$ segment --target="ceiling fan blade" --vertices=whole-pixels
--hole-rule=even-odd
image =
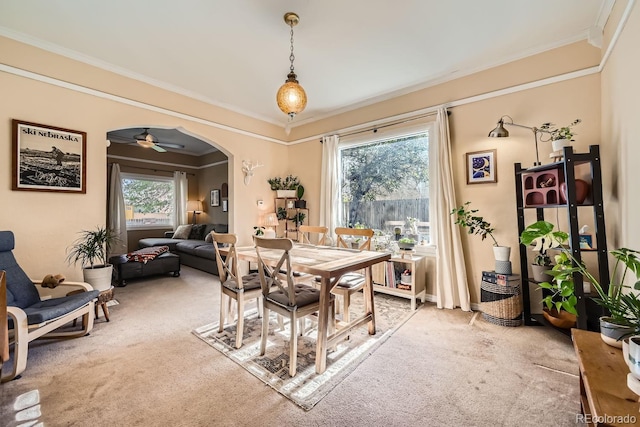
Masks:
[[[165,149],[155,144],[154,144],[150,147],[153,149],[158,152],[163,153],[168,151]]]

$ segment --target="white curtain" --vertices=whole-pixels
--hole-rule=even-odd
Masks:
[[[128,252],[128,239],[126,225],[126,216],[125,207],[119,163],[113,163],[111,171],[111,176],[109,190],[109,202],[108,210],[109,222],[108,226],[113,232],[117,236],[118,240],[111,248],[111,254],[124,254]]]
[[[174,209],[176,221],[173,228],[175,228],[179,225],[188,223],[186,206],[188,194],[188,184],[186,172],[174,171],[175,201]]]
[[[470,311],[470,299],[464,257],[459,228],[449,213],[456,207],[456,202],[454,186],[448,116],[445,108],[439,108],[437,112],[437,147],[435,175],[430,184],[431,193],[434,197],[434,239],[437,250],[436,259],[436,291],[437,307],[452,309],[458,307],[465,311]]]
[[[339,222],[340,207],[339,174],[339,139],[338,135],[332,135],[323,137],[322,157],[322,176],[320,200],[320,225],[328,227],[330,236],[333,236],[335,228]]]

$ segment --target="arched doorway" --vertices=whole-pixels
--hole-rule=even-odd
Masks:
[[[184,172],[187,178],[188,190],[185,199],[190,202],[187,206],[187,217],[179,222],[219,224],[229,224],[229,193],[224,191],[229,185],[229,157],[211,142],[190,133],[182,128],[170,128],[158,126],[141,126],[112,130],[107,133],[107,139],[110,143],[107,150],[107,183],[111,182],[111,171],[113,163],[119,164],[122,177],[127,179],[129,184],[138,179],[136,193],[126,204],[127,222],[127,251],[135,250],[139,239],[149,237],[162,237],[166,231],[172,231],[178,223],[175,212],[169,212],[167,217],[167,206],[157,202],[163,198],[154,189],[154,182],[171,182],[176,171]],[[109,197],[107,197],[107,216],[109,217],[108,207]]]

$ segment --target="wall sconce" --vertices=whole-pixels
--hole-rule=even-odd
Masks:
[[[193,215],[192,224],[196,224],[196,219],[197,219],[196,215],[201,214],[203,209],[203,205],[202,201],[195,200],[197,201],[187,201],[187,211],[193,211]]]
[[[251,179],[253,176],[253,170],[256,168],[264,166],[263,164],[258,164],[260,163],[256,162],[255,166],[252,161],[248,160],[243,160],[242,163],[242,171],[244,175],[244,184],[247,185],[249,184]]]
[[[276,238],[276,232],[274,227],[278,227],[279,223],[276,213],[272,212],[267,214],[263,217],[261,222],[261,226],[266,227],[264,234],[264,238]]]
[[[501,137],[509,137],[509,133],[507,129],[504,128],[504,125],[514,126],[523,128],[528,129],[532,131],[534,136],[536,152],[536,161],[534,164],[534,166],[542,165],[539,159],[538,144],[538,133],[549,133],[551,132],[534,127],[527,126],[514,123],[512,118],[507,115],[503,115],[499,120],[497,124],[496,128],[491,131],[488,136],[500,138]],[[511,122],[505,122],[503,118],[508,118]]]

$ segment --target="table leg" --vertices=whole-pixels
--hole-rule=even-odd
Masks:
[[[365,286],[363,291],[367,308],[367,313],[371,313],[371,319],[368,323],[368,333],[373,336],[376,332],[375,323],[375,316],[374,295],[372,283],[372,267],[370,266],[365,269]]]
[[[328,324],[330,304],[330,290],[331,286],[330,279],[323,277],[321,282],[320,297],[319,305],[320,304],[318,323],[318,327],[316,351],[316,373],[320,374],[324,372],[326,368],[327,344]]]

